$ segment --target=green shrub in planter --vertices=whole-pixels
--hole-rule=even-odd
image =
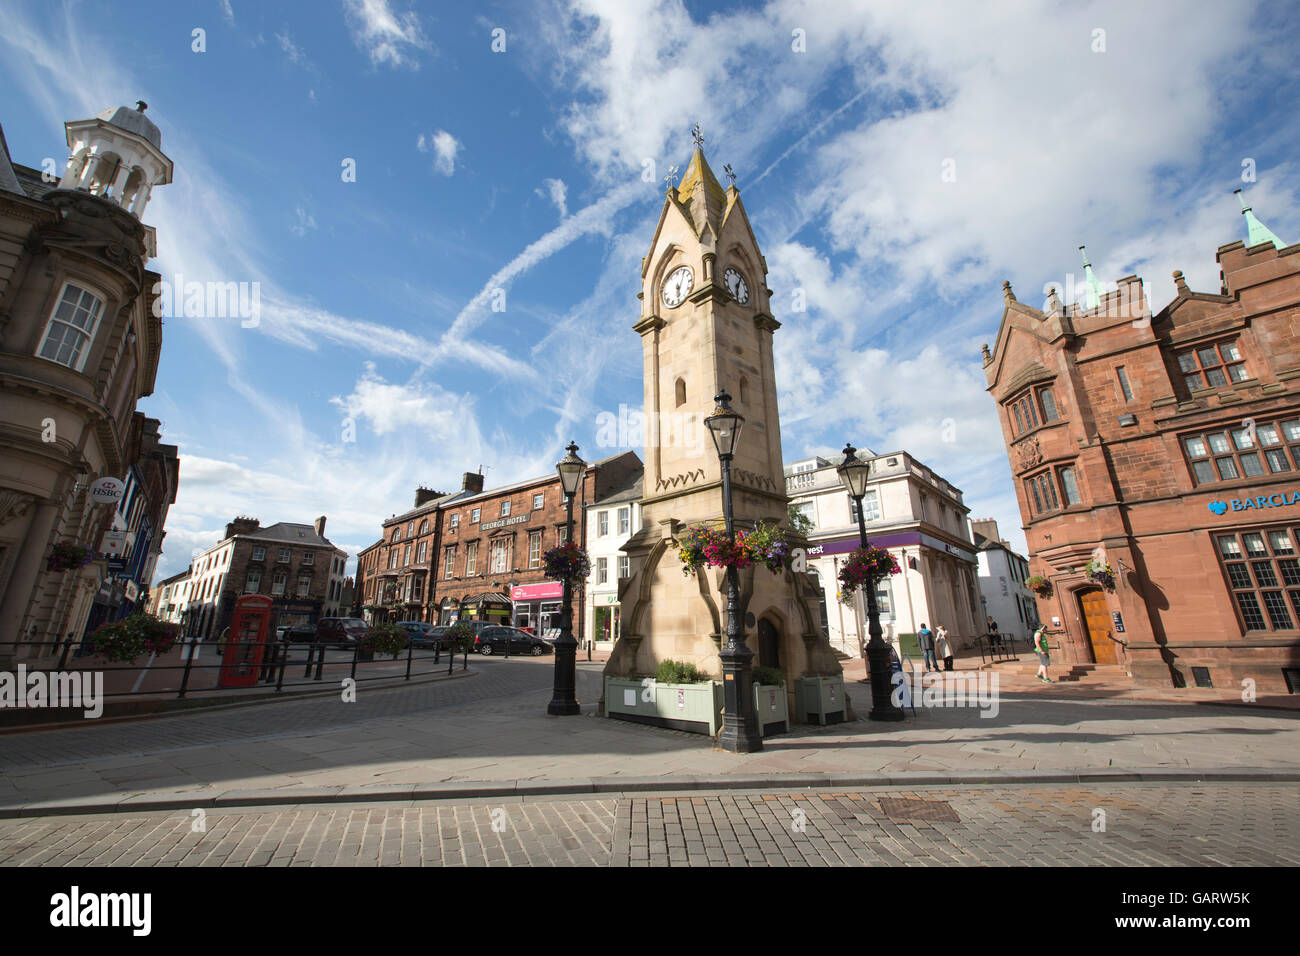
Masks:
[[[677,684],[689,684],[705,682],[711,680],[708,676],[700,672],[694,664],[679,662],[671,659],[667,659],[659,663],[655,679],[658,683]]]
[[[755,684],[778,684],[785,687],[785,672],[778,667],[765,667],[761,664],[756,664],[751,671]]]
[[[371,627],[367,635],[362,641],[360,646],[360,650],[380,654],[390,654],[394,659],[400,653],[406,650],[409,642],[409,637],[404,629],[394,624],[378,624]]]

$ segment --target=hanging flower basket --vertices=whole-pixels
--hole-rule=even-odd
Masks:
[[[1091,561],[1086,568],[1086,575],[1089,581],[1112,590],[1115,584],[1113,568],[1107,563]]]
[[[179,626],[169,624],[143,612],[137,612],[121,620],[104,624],[87,638],[87,643],[94,654],[100,655],[115,663],[134,663],[139,656],[146,653],[164,654],[174,646],[179,636]]]
[[[848,604],[856,591],[889,575],[900,573],[900,567],[891,553],[884,549],[874,546],[854,550],[849,554],[838,575],[840,585],[839,596],[841,603]]]
[[[544,573],[547,579],[563,582],[573,586],[586,580],[590,573],[591,563],[586,551],[575,542],[567,542],[545,551],[543,557]]]
[[[683,564],[683,573],[688,576],[703,567],[735,568],[741,570],[756,564],[764,565],[771,573],[778,574],[790,563],[791,546],[786,537],[787,533],[772,523],[759,521],[752,530],[735,530],[734,539],[723,530],[702,524],[687,527],[676,539],[675,544]]]
[[[1025,586],[1041,596],[1048,594],[1052,589],[1051,583],[1044,577],[1035,575],[1026,579]]]
[[[62,572],[83,567],[91,563],[96,557],[90,549],[81,546],[62,543],[57,543],[53,547],[47,561],[47,570],[54,572]]]

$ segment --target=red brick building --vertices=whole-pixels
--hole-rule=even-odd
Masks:
[[[485,491],[481,473],[464,473],[460,491],[446,494],[419,488],[413,509],[385,520],[381,540],[361,553],[358,563],[358,583],[363,611],[373,620],[421,620],[444,625],[458,619],[498,621],[541,631],[559,627],[561,585],[543,578],[541,553],[563,541],[566,512],[558,475],[552,474]],[[630,451],[590,464],[574,502],[574,536],[585,541],[585,505],[642,470],[641,460]],[[581,634],[582,596],[575,595],[575,632]]]
[[[995,347],[983,355],[989,391],[998,403],[1031,558],[1031,572],[1050,581],[1050,591],[1038,599],[1040,618],[1056,629],[1054,663],[1116,665],[1139,681],[1168,685],[1238,686],[1250,677],[1260,692],[1300,691],[1300,244],[1284,245],[1246,210],[1251,245],[1238,241],[1218,249],[1223,287],[1216,293],[1195,292],[1174,272],[1177,297],[1152,317],[1135,276],[1120,279],[1116,291],[1101,296],[1089,268],[1090,300],[1083,307],[1063,306],[1053,293],[1041,311],[1018,301],[1004,282],[1005,305]],[[1092,582],[1086,569],[1097,558],[1114,569],[1114,586]]]

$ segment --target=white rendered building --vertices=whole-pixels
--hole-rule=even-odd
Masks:
[[[1027,559],[1013,551],[1005,540],[1000,539],[996,521],[990,518],[970,521],[972,538],[975,543],[978,562],[979,584],[983,606],[983,622],[989,617],[998,625],[1000,635],[1015,638],[1017,645],[1028,644],[1033,630],[1039,622],[1034,594],[1024,585],[1030,574]]]
[[[621,548],[641,526],[640,503],[643,471],[639,470],[626,483],[586,507],[587,550],[591,561],[591,571],[585,588],[584,641],[595,641],[597,645],[611,648],[620,635],[620,616],[619,587],[631,574],[631,559]]]
[[[881,581],[877,593],[880,620],[886,638],[896,644],[903,635],[905,651],[922,623],[946,628],[955,649],[973,644],[983,622],[976,585],[977,562],[961,492],[904,451],[879,455],[864,449],[858,456],[871,462],[870,480],[863,504],[869,543],[889,549],[903,570]],[[850,606],[838,601],[838,574],[845,556],[860,546],[856,511],[835,470],[842,456],[830,460],[818,457],[793,462],[785,468],[786,488],[792,508],[812,521],[808,567],[822,582],[824,620],[832,648],[846,655],[860,658],[862,645],[868,640],[863,601],[858,596]]]

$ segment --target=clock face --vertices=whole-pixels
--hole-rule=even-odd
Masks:
[[[749,291],[746,281],[739,271],[734,268],[727,268],[724,274],[724,285],[733,298],[740,304],[747,304],[749,300]]]
[[[672,272],[665,281],[662,293],[662,298],[664,305],[670,308],[676,307],[682,303],[693,287],[693,271],[690,266],[683,265]]]

